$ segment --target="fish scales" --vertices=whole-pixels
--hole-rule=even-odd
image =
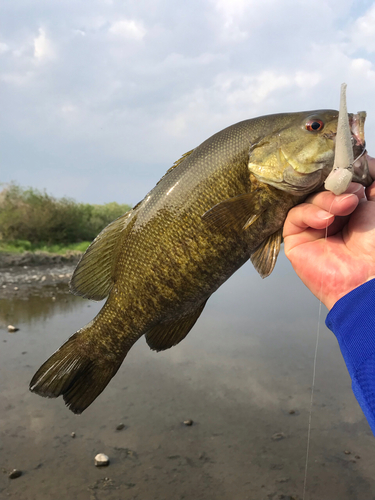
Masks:
[[[109,295],[106,303],[94,320],[77,332],[37,371],[30,384],[31,390],[43,396],[54,397],[62,395],[71,410],[79,414],[99,395],[117,371],[130,348],[143,334],[152,350],[163,350],[179,343],[195,324],[209,297],[250,257],[261,275],[265,276],[272,272],[280,246],[282,228],[288,209],[305,199],[309,192],[320,188],[333,165],[334,133],[337,126],[337,111],[318,111],[267,116],[240,122],[216,134],[179,160],[133,210],[108,226],[94,241],[78,265],[71,282],[72,292],[97,300]],[[312,119],[314,124],[324,120],[327,135],[305,132]]]

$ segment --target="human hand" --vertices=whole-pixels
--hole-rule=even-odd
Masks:
[[[342,297],[355,288],[375,277],[375,182],[365,190],[361,185],[352,182],[345,194],[337,196],[327,191],[316,193],[309,197],[306,202],[291,209],[284,224],[284,245],[285,253],[297,274],[314,295],[319,299],[330,309]],[[373,179],[375,179],[375,158],[368,157],[369,170]],[[325,239],[327,226],[327,238]]]

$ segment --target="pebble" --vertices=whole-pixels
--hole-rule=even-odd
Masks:
[[[125,424],[121,423],[116,427],[116,430],[121,431],[119,430],[123,430],[125,428]]]
[[[187,419],[183,421],[183,424],[187,426],[192,426],[193,424],[193,420],[191,419]]]
[[[270,438],[274,441],[278,441],[284,439],[286,437],[284,433],[280,432],[278,433],[276,433]]]
[[[17,287],[14,287],[14,290],[17,291],[19,290],[19,287],[15,286]]]
[[[75,438],[76,437],[76,433],[74,432],[72,432],[71,435],[72,438]]]
[[[109,457],[106,455],[102,453],[100,453],[95,456],[95,466],[97,467],[108,466],[109,464]]]
[[[21,470],[13,469],[8,476],[10,479],[14,479],[20,477],[22,475],[22,471]]]
[[[347,450],[346,451],[345,449],[344,454],[348,455],[352,453],[351,452]]]
[[[8,332],[15,332],[19,330],[20,329],[12,325],[8,325]]]
[[[43,277],[39,280],[42,282],[46,280],[46,276],[41,276]]]
[[[296,413],[295,410],[291,410],[290,409],[289,414],[291,414],[291,415]]]

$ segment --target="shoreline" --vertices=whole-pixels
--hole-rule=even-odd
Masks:
[[[25,252],[20,254],[4,253],[0,253],[0,299],[10,299],[15,297],[25,299],[33,295],[44,296],[54,296],[59,288],[59,293],[70,293],[68,285],[73,272],[83,253],[75,251],[63,255],[44,252]]]
[[[74,251],[68,251],[65,255],[40,251],[32,252],[27,251],[27,252],[18,253],[0,252],[0,269],[24,266],[44,266],[48,265],[77,264],[82,256],[84,252]]]

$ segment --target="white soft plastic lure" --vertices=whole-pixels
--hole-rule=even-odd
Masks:
[[[347,86],[344,82],[341,86],[340,105],[336,139],[334,163],[333,167],[324,184],[326,189],[337,195],[344,193],[352,180],[353,174],[353,164],[354,160],[353,153],[350,126],[348,116],[346,101],[346,90]]]

